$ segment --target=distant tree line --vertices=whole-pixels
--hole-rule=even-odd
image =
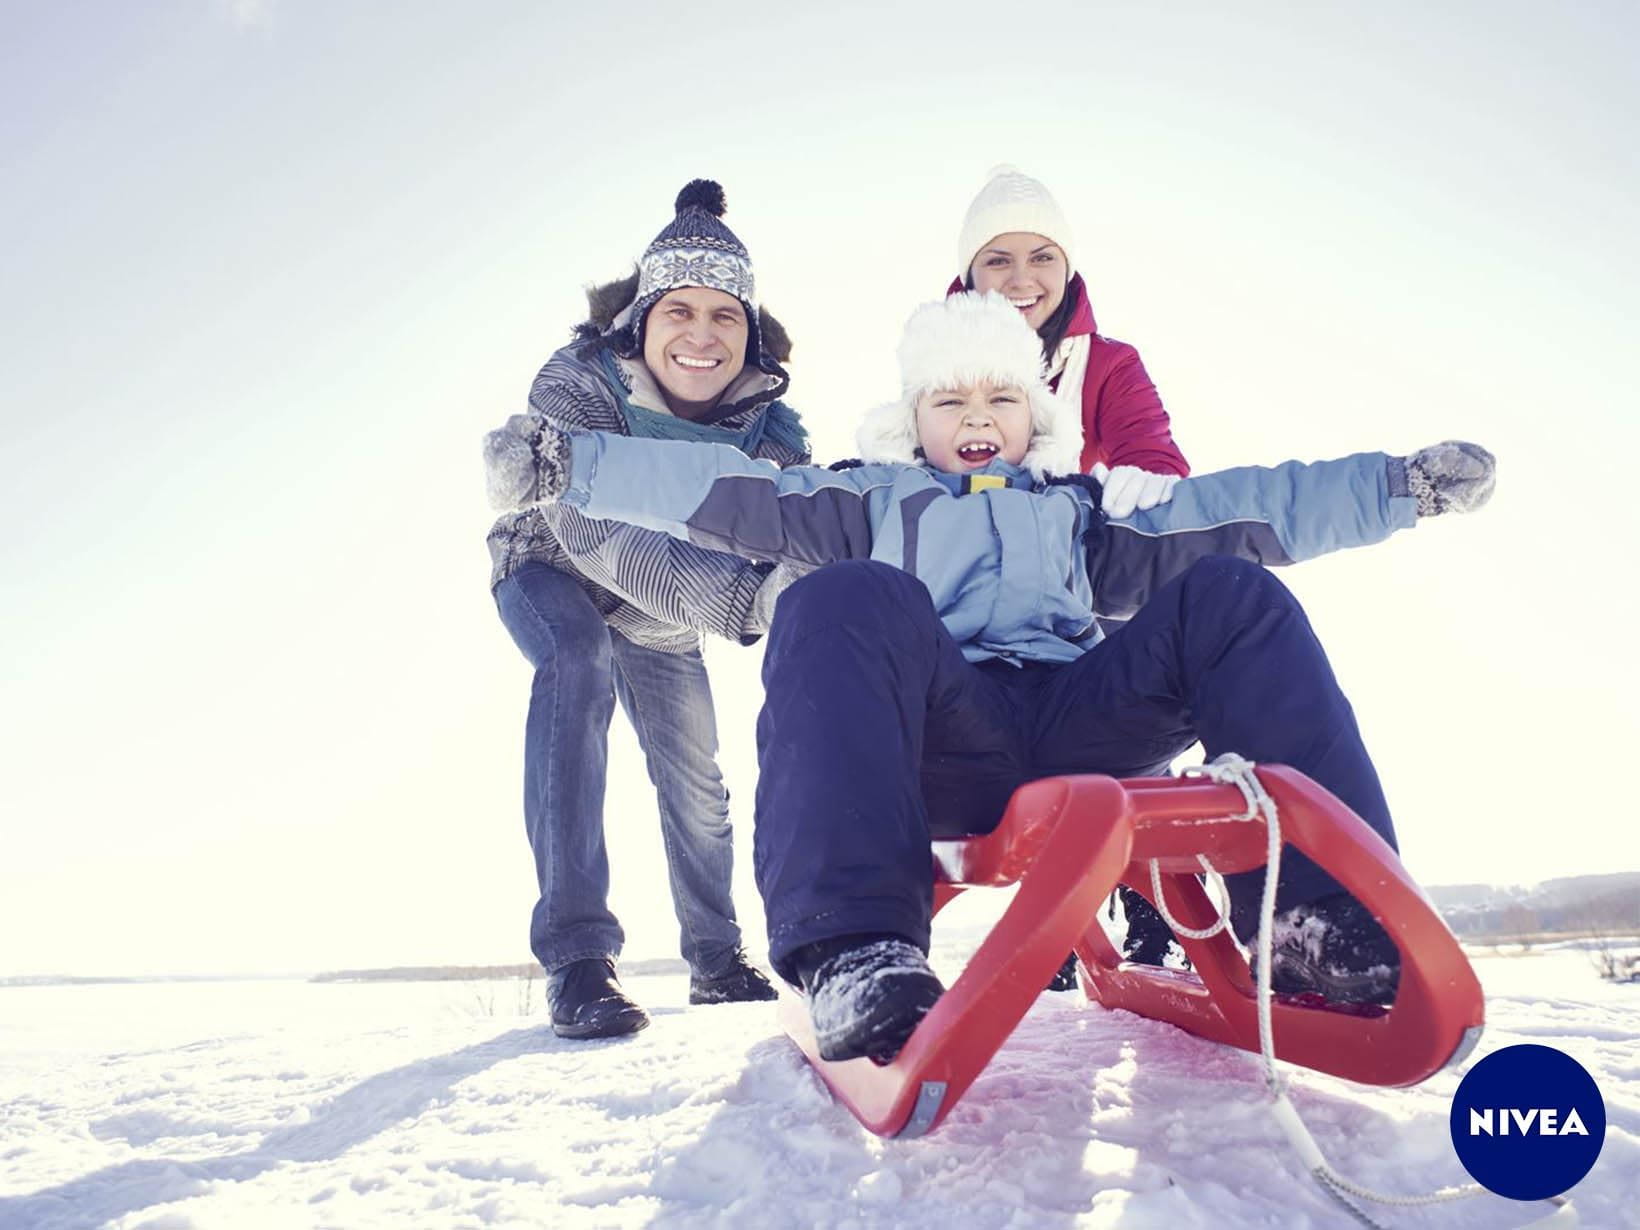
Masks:
[[[314,975],[312,982],[448,981],[472,981],[516,978],[531,979],[539,975],[539,966],[533,963],[523,964],[468,966],[417,966],[374,969],[330,971]]]
[[[1628,887],[1578,900],[1548,902],[1510,902],[1484,906],[1451,907],[1441,911],[1448,924],[1459,937],[1472,939],[1535,936],[1600,934],[1640,934],[1640,892]]]

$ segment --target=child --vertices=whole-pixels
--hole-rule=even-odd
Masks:
[[[518,502],[562,500],[590,517],[617,519],[738,555],[811,570],[778,596],[764,663],[754,857],[776,971],[805,991],[824,1058],[892,1057],[943,989],[926,961],[931,909],[928,839],[992,829],[1016,786],[1035,777],[1072,772],[1147,773],[1200,739],[1210,757],[1228,751],[1297,768],[1333,792],[1393,845],[1390,813],[1348,705],[1296,600],[1263,568],[1380,540],[1424,516],[1479,507],[1492,492],[1493,458],[1477,445],[1444,443],[1404,458],[1369,452],[1330,462],[1232,470],[1179,482],[1169,503],[1118,521],[1103,517],[1094,480],[1050,481],[1075,467],[1078,427],[1043,383],[1036,335],[1002,297],[962,295],[918,309],[900,346],[903,397],[871,413],[861,434],[869,455],[922,455],[835,472],[806,466],[779,470],[734,451],[559,431],[536,420],[517,420],[488,447],[491,488]],[[1295,852],[1282,863],[1278,900],[1284,937],[1270,972],[1277,990],[1315,990],[1335,1000],[1388,1001],[1397,983],[1399,956],[1383,930],[1328,876]],[[1263,872],[1232,877],[1233,924],[1249,936]],[[1098,615],[1130,619],[1120,636],[1102,637]]]

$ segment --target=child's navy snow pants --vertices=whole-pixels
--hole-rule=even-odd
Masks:
[[[887,932],[928,947],[932,903],[930,838],[993,830],[1016,786],[1040,776],[1092,772],[1127,777],[1164,771],[1169,761],[1200,739],[1209,758],[1232,750],[1253,761],[1287,764],[1326,787],[1394,845],[1389,809],[1347,701],[1297,599],[1261,565],[1217,557],[1203,560],[1160,589],[1125,627],[1070,664],[968,662],[939,619],[927,589],[914,576],[881,563],[854,561],[829,565],[793,583],[777,604],[763,666],[766,699],[758,724],[759,762],[754,853],[775,968],[789,977],[788,956],[807,942],[855,933]],[[1339,891],[1336,882],[1291,847],[1283,853],[1278,909]],[[1236,930],[1252,934],[1264,874],[1230,876]]]

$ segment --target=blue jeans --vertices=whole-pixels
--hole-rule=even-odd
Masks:
[[[723,972],[742,943],[731,898],[732,838],[722,777],[716,762],[717,740],[711,692],[700,652],[664,653],[640,647],[610,629],[575,579],[545,564],[526,564],[497,585],[495,596],[501,619],[535,672],[526,726],[524,808],[540,893],[531,918],[530,941],[533,953],[548,972],[580,959],[619,955],[625,935],[607,905],[609,870],[603,829],[608,731],[617,695],[636,732],[657,796],[672,897],[681,929],[681,953],[694,971],[708,975]]]

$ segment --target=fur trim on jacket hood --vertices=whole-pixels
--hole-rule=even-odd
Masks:
[[[907,321],[898,350],[902,390],[900,399],[869,411],[857,432],[856,441],[864,461],[916,464],[923,460],[917,443],[916,402],[922,394],[936,388],[985,382],[1025,389],[1031,410],[1033,435],[1022,464],[1039,481],[1050,475],[1077,474],[1083,442],[1079,409],[1062,401],[1045,384],[1040,338],[1002,295],[963,293],[918,308]]]

